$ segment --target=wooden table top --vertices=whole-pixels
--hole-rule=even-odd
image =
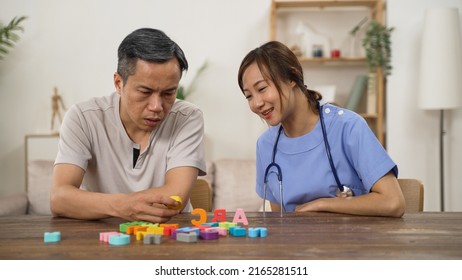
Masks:
[[[245,213],[249,222],[248,227],[267,227],[268,236],[263,238],[235,237],[231,236],[221,237],[217,240],[200,240],[196,243],[185,243],[174,240],[170,237],[163,237],[161,245],[146,245],[132,237],[129,246],[115,246],[99,241],[99,232],[118,231],[119,225],[125,221],[114,218],[92,221],[87,221],[45,216],[32,216],[0,217],[0,259],[18,260],[23,259],[61,259],[82,260],[113,259],[138,260],[161,259],[167,260],[178,259],[182,260],[189,259],[233,259],[237,260],[246,259],[287,259],[345,259],[349,260],[386,259],[462,259],[462,212],[431,213],[427,212],[406,214],[401,218],[366,217],[326,213],[287,213],[282,217],[277,213]],[[191,226],[191,219],[198,219],[198,215],[180,214],[168,223],[179,223],[181,227]],[[57,243],[44,243],[43,238],[44,232],[61,231],[61,241]],[[227,220],[232,221],[235,213],[227,212]],[[208,223],[212,218],[214,213],[208,213]]]

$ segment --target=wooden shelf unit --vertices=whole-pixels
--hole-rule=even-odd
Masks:
[[[270,40],[277,40],[277,36],[276,32],[277,28],[278,14],[279,11],[298,11],[306,9],[323,11],[324,8],[344,8],[346,13],[352,7],[364,7],[369,9],[371,18],[379,22],[383,23],[384,15],[384,5],[383,0],[273,0],[270,15]],[[377,91],[376,114],[372,114],[360,113],[367,121],[375,133],[380,143],[385,146],[384,131],[384,124],[385,120],[384,109],[384,76],[381,68],[377,69]],[[367,70],[366,57],[345,57],[333,58],[329,57],[315,58],[309,58],[301,57],[300,61],[303,67],[319,66],[334,67],[348,67],[352,66],[356,67],[360,66]]]

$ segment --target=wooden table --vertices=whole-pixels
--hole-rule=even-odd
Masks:
[[[0,217],[0,259],[18,260],[23,259],[69,259],[73,260],[90,259],[134,259],[138,260],[161,259],[167,260],[178,259],[234,259],[238,260],[243,259],[346,259],[350,260],[381,259],[462,259],[462,213],[423,213],[406,214],[401,218],[364,217],[326,213],[287,213],[281,218],[278,213],[246,213],[250,227],[266,227],[269,235],[265,238],[234,237],[230,236],[222,237],[217,240],[200,240],[196,243],[183,243],[165,236],[159,245],[144,245],[142,241],[136,241],[133,235],[129,246],[112,246],[99,241],[99,232],[117,231],[119,224],[126,221],[114,218],[95,221],[87,221],[39,216]],[[169,223],[179,223],[181,227],[191,226],[191,219],[197,219],[198,215],[180,214]],[[60,230],[62,239],[59,243],[43,243],[43,233]],[[235,213],[227,213],[227,220],[232,221]],[[212,220],[212,213],[208,213],[208,221]]]

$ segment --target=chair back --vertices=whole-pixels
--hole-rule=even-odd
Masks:
[[[207,180],[201,179],[197,179],[197,180],[190,193],[190,201],[193,208],[201,208],[208,212],[212,212],[212,195],[213,195],[211,186],[210,185]]]
[[[420,180],[416,179],[398,179],[398,181],[404,196],[406,204],[406,212],[423,212],[424,196],[424,191],[423,184]]]

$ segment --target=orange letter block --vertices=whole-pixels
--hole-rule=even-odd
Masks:
[[[198,226],[206,222],[207,220],[207,214],[205,210],[201,208],[196,208],[190,213],[194,215],[198,214],[200,215],[199,220],[191,220],[191,223],[196,226]]]

